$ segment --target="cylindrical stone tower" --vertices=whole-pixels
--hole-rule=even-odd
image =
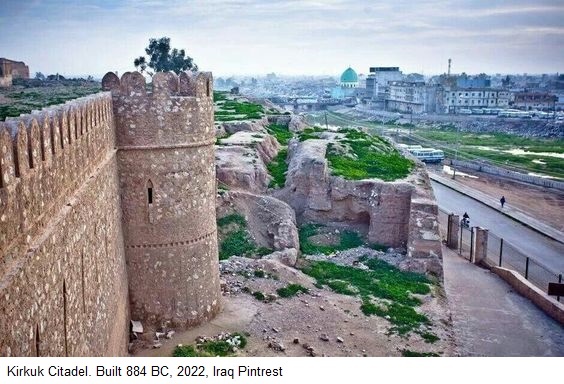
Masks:
[[[215,211],[215,160],[214,146],[215,138],[211,73],[156,73],[152,80],[152,92],[147,90],[144,77],[139,72],[125,73],[121,79],[111,72],[102,79],[102,88],[112,92],[118,150],[118,163],[126,259],[128,269],[131,316],[132,320],[140,320],[149,327],[158,327],[168,320],[176,327],[188,327],[212,318],[220,309],[220,291]]]

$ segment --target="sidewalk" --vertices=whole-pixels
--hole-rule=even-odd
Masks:
[[[564,328],[545,314],[527,299],[512,290],[510,286],[491,272],[470,263],[448,248],[443,247],[444,283],[451,311],[456,339],[461,355],[466,356],[564,356]]]
[[[482,192],[467,187],[451,179],[429,172],[430,179],[474,199],[507,216],[534,230],[559,242],[564,244],[564,233],[530,216],[518,209],[507,205],[502,209],[498,200]]]

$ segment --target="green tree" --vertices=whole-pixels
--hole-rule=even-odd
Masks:
[[[163,37],[158,39],[153,38],[149,39],[149,44],[145,51],[147,56],[141,56],[135,59],[134,62],[135,67],[141,71],[142,73],[146,71],[150,76],[155,72],[161,72],[172,71],[178,74],[183,71],[189,70],[196,71],[199,69],[191,57],[186,55],[184,48],[179,50],[175,48],[171,49],[169,37]],[[148,71],[147,67],[151,68],[154,71]]]

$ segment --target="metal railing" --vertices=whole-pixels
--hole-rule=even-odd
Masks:
[[[548,282],[554,282],[562,283],[563,279],[563,274],[553,270],[539,261],[535,257],[526,254],[507,241],[490,231],[488,231],[488,238],[486,259],[490,264],[512,270],[520,274],[537,287],[545,292],[548,292]],[[473,228],[459,226],[459,234],[458,251],[459,255],[471,261],[473,257],[473,247],[474,233]],[[448,213],[439,208],[439,223],[441,228],[446,229],[448,224]],[[556,299],[560,302],[560,296]]]

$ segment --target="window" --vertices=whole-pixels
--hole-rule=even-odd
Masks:
[[[149,223],[153,223],[153,215],[154,191],[153,184],[151,180],[149,180],[148,179],[146,188],[147,190],[147,215],[148,221]]]
[[[153,204],[153,185],[150,179],[147,184],[147,196],[148,204]]]

